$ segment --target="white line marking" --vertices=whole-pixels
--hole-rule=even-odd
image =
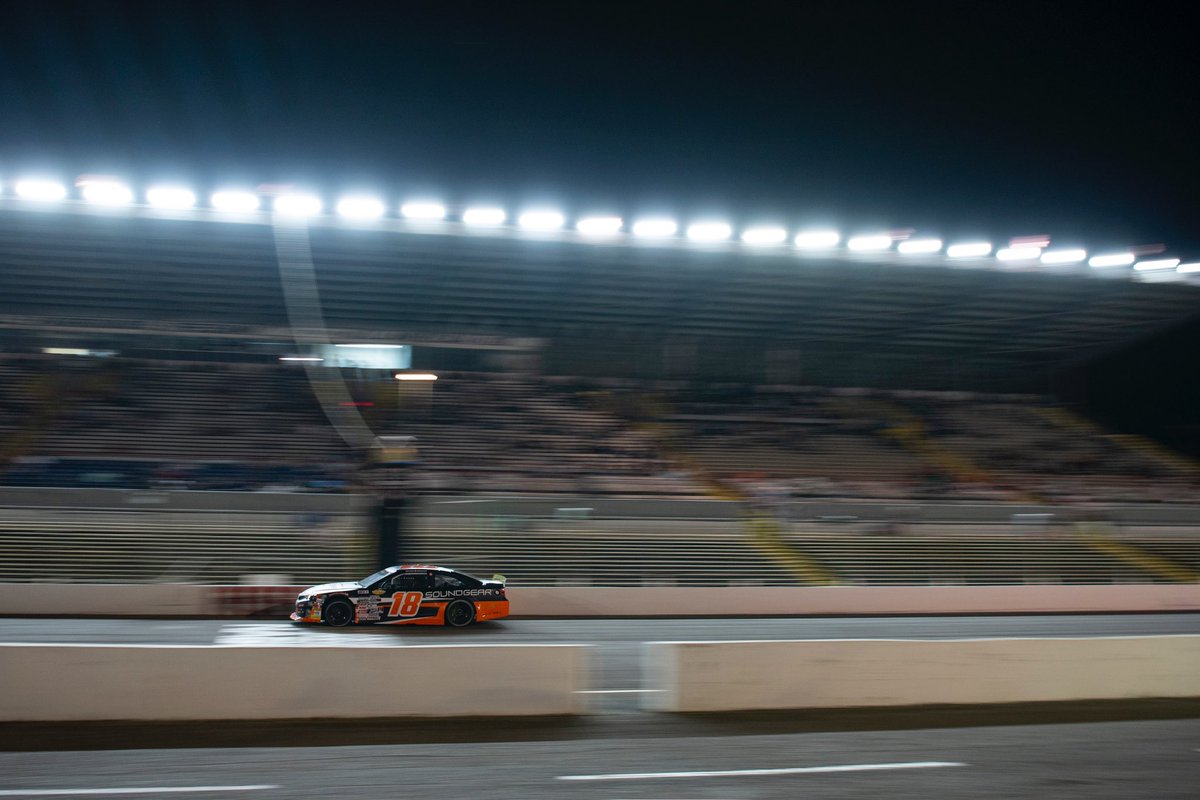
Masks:
[[[281,788],[277,785],[244,785],[242,786],[205,786],[183,787],[147,787],[125,788],[73,789],[50,789],[0,790],[0,797],[70,796],[89,795],[109,795],[177,793],[230,792],[264,790]]]
[[[651,693],[660,692],[666,690],[650,689],[604,689],[600,690],[578,690],[574,693],[587,694],[613,694],[636,693]]]
[[[742,770],[650,773],[626,773],[591,775],[558,776],[558,780],[583,781],[595,781],[688,778],[701,777],[750,776],[869,771],[950,767],[967,766],[959,762],[900,762],[902,763],[842,765],[798,768],[759,769]]]

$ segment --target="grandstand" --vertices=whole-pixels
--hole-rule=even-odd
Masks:
[[[321,383],[343,385],[373,431],[417,437],[421,493],[431,498],[554,497],[557,509],[582,509],[583,522],[558,515],[421,516],[410,543],[414,556],[483,570],[500,561],[518,582],[685,583],[1114,582],[1189,579],[1196,571],[1193,507],[1199,474],[1193,461],[1147,440],[1106,429],[1063,405],[1050,392],[1055,374],[1194,317],[1198,288],[1189,276],[1168,282],[1092,277],[1088,267],[1000,267],[896,254],[795,253],[735,245],[650,244],[498,229],[482,232],[451,222],[420,226],[390,219],[361,226],[317,218],[307,228],[329,341],[412,345],[415,367],[438,373],[420,396],[400,391],[389,371],[282,363],[281,355],[314,357],[312,330],[293,340],[268,215],[226,220],[208,213],[100,212],[70,204],[33,210],[0,198],[0,427],[4,461],[0,484],[12,488],[251,491],[271,493],[278,517],[185,513],[175,517],[89,506],[62,494],[58,511],[33,514],[27,498],[0,510],[0,566],[11,581],[64,573],[74,579],[235,581],[240,574],[281,570],[304,581],[360,563],[365,553],[346,519],[316,554],[283,542],[297,535],[289,505],[297,494],[353,491],[356,454],[329,424]],[[969,521],[924,529],[921,520],[897,510],[887,538],[855,518],[847,530],[797,516],[796,507],[811,501],[1031,506],[1056,519],[1047,540]],[[597,521],[587,512],[600,500],[616,498],[719,499],[739,509],[715,522],[690,511]],[[1097,534],[1064,523],[1102,519],[1115,505],[1182,507],[1184,523]],[[51,560],[39,546],[46,533],[68,547]],[[186,568],[169,559],[177,537]]]
[[[313,220],[310,237],[326,325],[373,341],[436,342],[455,335],[513,351],[532,338],[541,341],[535,360],[542,374],[917,389],[988,391],[1045,390],[1052,374],[1193,316],[1197,290],[1192,272],[1175,282],[1128,280],[1080,265],[991,267],[935,257],[772,250],[721,244],[674,246],[630,240],[586,240],[517,231],[379,221],[357,225],[336,220]],[[30,209],[0,198],[0,283],[9,332],[52,331],[60,344],[88,334],[129,346],[149,325],[189,342],[290,341],[269,215],[233,222],[198,213]]]

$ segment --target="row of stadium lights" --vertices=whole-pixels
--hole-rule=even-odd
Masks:
[[[1200,273],[1200,262],[1183,264],[1176,257],[1139,260],[1133,251],[1090,255],[1083,248],[1049,249],[1049,238],[1016,240],[996,250],[990,242],[966,242],[947,245],[939,238],[909,238],[888,233],[853,236],[844,242],[848,251],[865,253],[895,250],[903,255],[942,255],[952,259],[986,258],[993,255],[999,262],[1039,262],[1049,265],[1067,265],[1085,262],[1093,268],[1131,267],[1140,272]],[[103,206],[123,206],[135,203],[134,190],[117,180],[83,177],[75,184],[86,203]],[[317,196],[288,192],[273,196],[273,213],[284,217],[305,218],[320,215],[325,208]],[[219,190],[209,197],[211,208],[225,213],[244,214],[260,211],[262,203],[259,193],[243,190]],[[146,191],[146,203],[152,207],[169,210],[188,210],[197,207],[197,196],[189,189],[176,186],[153,186]],[[14,193],[23,200],[60,203],[70,197],[66,186],[52,181],[29,179],[15,182]],[[374,197],[352,196],[339,199],[335,209],[341,217],[360,220],[381,219],[388,211],[383,201]],[[578,218],[573,227],[582,236],[601,239],[622,234],[626,221],[614,215]],[[628,231],[638,239],[669,239],[678,236],[680,226],[669,218],[647,218],[634,221]],[[531,210],[518,215],[516,223],[520,229],[547,232],[565,229],[565,215],[551,210]],[[796,248],[804,250],[831,250],[842,243],[841,233],[832,230],[804,230],[790,238]],[[717,243],[733,239],[733,226],[723,222],[696,222],[685,228],[687,240]],[[468,207],[460,216],[462,224],[474,227],[499,227],[509,222],[506,210],[496,207]],[[746,245],[765,247],[786,245],[789,233],[782,227],[751,227],[742,231],[739,238]],[[411,202],[400,205],[399,214],[406,219],[437,222],[447,219],[447,209],[439,203]]]

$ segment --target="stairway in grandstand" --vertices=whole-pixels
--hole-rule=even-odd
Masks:
[[[874,412],[891,423],[885,433],[959,481],[995,483],[1008,479],[1021,485],[1030,479],[1016,471],[1013,465],[1046,459],[1038,483],[1053,478],[1053,470],[1078,458],[1088,472],[1110,472],[1115,476],[1136,470],[1138,460],[1128,455],[1122,459],[1106,451],[1107,441],[1098,427],[1063,409],[1030,402],[976,400],[970,403],[938,397],[914,396],[907,401],[912,407],[905,407],[897,400],[854,398],[842,404],[853,413]],[[1072,562],[1081,565],[1097,559],[1096,569],[1108,564],[1114,580],[1132,580],[1137,574],[1156,581],[1191,582],[1197,579],[1195,571],[1144,549],[1143,541],[1118,541],[1108,530],[1099,528],[1079,533],[1072,542],[1055,544],[1071,557]],[[1041,500],[1037,488],[1021,492],[1029,500]],[[998,540],[996,552],[1005,552],[1008,543]],[[1081,548],[1090,551],[1087,558],[1075,551]],[[1049,547],[1044,542],[1033,547]],[[1103,569],[1096,578],[1103,579]]]
[[[1063,407],[1040,407],[1036,410],[1042,418],[1057,427],[1083,437],[1107,440],[1150,464],[1154,464],[1166,472],[1194,480],[1200,477],[1200,463],[1182,454],[1175,452],[1159,443],[1139,435],[1111,433],[1092,421]]]
[[[967,456],[947,448],[936,438],[929,435],[927,424],[913,412],[894,402],[876,397],[843,396],[836,399],[830,404],[849,420],[875,419],[885,423],[879,432],[882,437],[895,442],[928,465],[959,482],[970,483],[990,483],[990,476]]]
[[[779,522],[773,515],[753,506],[745,492],[735,483],[726,480],[713,463],[706,461],[703,455],[683,446],[679,427],[654,419],[669,417],[669,405],[663,397],[634,397],[625,401],[632,404],[634,419],[653,413],[651,420],[638,422],[639,429],[654,441],[660,454],[678,470],[686,474],[712,498],[742,503],[745,509],[741,524],[744,541],[771,563],[774,568],[792,576],[788,583],[799,582],[806,585],[833,585],[840,582],[835,574],[815,563],[799,548],[788,545],[781,540]],[[744,453],[744,447],[732,447],[730,453]]]
[[[1067,584],[1144,583],[1174,582],[1182,575],[1191,575],[1193,580],[1200,565],[1200,542],[1193,536],[1156,536],[1151,534],[1121,541],[1155,553],[1158,558],[1175,566],[1179,572],[1165,576],[1161,568],[1148,569],[1121,555],[1093,548],[1070,532],[1036,536],[992,532],[966,535],[953,534],[851,535],[793,531],[786,536],[788,543],[800,544],[815,561],[837,572],[847,583],[856,585]]]

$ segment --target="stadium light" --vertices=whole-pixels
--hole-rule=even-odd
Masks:
[[[288,193],[280,195],[275,198],[273,204],[274,211],[278,214],[291,217],[307,217],[319,214],[322,209],[322,203],[320,199],[312,195]]]
[[[78,182],[84,201],[98,205],[117,206],[131,204],[135,196],[129,187],[119,182],[105,179],[86,179]]]
[[[1160,259],[1137,262],[1134,269],[1138,271],[1151,271],[1176,269],[1180,262],[1179,258],[1169,258],[1167,259]]]
[[[461,220],[466,224],[472,226],[497,226],[503,224],[507,217],[506,213],[503,209],[491,207],[480,207],[476,208],[470,208],[465,211]]]
[[[670,237],[676,234],[678,227],[675,221],[663,218],[649,218],[636,221],[631,229],[635,237],[653,239]]]
[[[820,249],[831,248],[837,245],[841,239],[840,235],[837,231],[829,230],[811,230],[798,233],[793,240],[796,247],[803,249]]]
[[[1087,252],[1082,249],[1063,249],[1061,250],[1048,250],[1043,253],[1040,258],[1041,262],[1045,264],[1066,264],[1082,262],[1087,258]]]
[[[439,378],[437,375],[430,373],[396,373],[394,376],[395,379],[401,381],[435,381]]]
[[[369,197],[347,197],[340,200],[337,205],[337,211],[340,216],[355,219],[376,219],[382,217],[385,212],[385,205],[380,199]]]
[[[940,251],[943,245],[942,239],[913,239],[904,241],[897,246],[897,250],[903,254],[925,254],[936,253]]]
[[[892,241],[890,236],[881,234],[852,237],[847,242],[847,249],[854,251],[881,251],[890,248]]]
[[[973,243],[962,243],[949,246],[946,251],[947,258],[975,258],[988,256],[992,251],[993,247],[991,243],[985,242],[977,242]]]
[[[762,246],[780,244],[786,241],[787,233],[785,229],[777,227],[757,227],[744,230],[740,237],[743,243],[750,245]]]
[[[443,220],[446,215],[446,209],[444,205],[438,203],[424,202],[410,202],[402,205],[400,209],[401,215],[408,219],[433,220],[438,221]]]
[[[212,194],[210,202],[214,209],[225,212],[238,213],[245,213],[257,211],[260,206],[260,201],[258,196],[252,192],[235,190],[222,190]]]
[[[60,201],[66,198],[67,190],[65,186],[57,182],[34,179],[18,180],[14,188],[17,195],[23,199],[44,202]]]
[[[996,260],[1005,261],[1035,260],[1041,257],[1042,249],[1036,246],[1017,246],[1013,247],[1002,248],[996,252]]]
[[[711,242],[728,240],[732,234],[732,229],[729,224],[721,222],[702,222],[691,224],[687,229],[687,238],[694,241]]]
[[[575,228],[581,234],[592,237],[609,236],[618,234],[623,226],[623,218],[614,216],[598,216],[579,219],[576,223]]]
[[[522,212],[518,219],[518,225],[523,229],[537,231],[551,231],[561,229],[565,222],[564,215],[556,211],[544,210]]]
[[[185,187],[165,186],[156,186],[148,189],[146,197],[149,204],[155,208],[181,210],[194,208],[196,202],[196,194]]]
[[[1131,253],[1120,253],[1116,254],[1100,255],[1091,257],[1088,261],[1088,266],[1095,268],[1111,267],[1122,266],[1127,266],[1135,262],[1135,256]]]
[[[1200,273],[1200,262],[1194,262],[1196,263],[1179,264],[1176,268],[1177,273],[1188,274]]]

